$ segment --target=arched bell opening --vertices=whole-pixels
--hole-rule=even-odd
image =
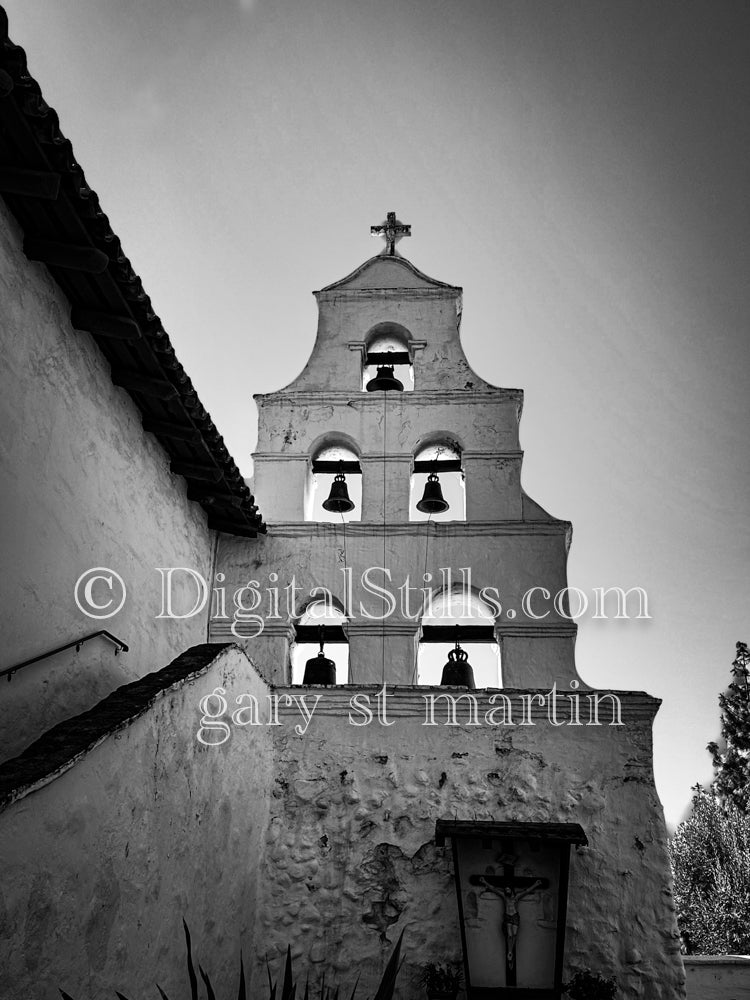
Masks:
[[[345,522],[361,520],[362,504],[362,474],[358,456],[352,447],[345,443],[330,442],[316,452],[311,463],[305,506],[306,521]]]
[[[311,602],[300,617],[295,627],[295,639],[291,648],[291,681],[292,685],[313,684],[347,684],[349,680],[349,648],[346,630],[347,619],[343,612],[329,602],[320,600]]]
[[[493,609],[474,591],[455,586],[451,591],[436,595],[426,609],[421,621],[422,628],[417,655],[417,683],[424,685],[454,685],[471,687],[465,680],[470,677],[475,688],[501,688],[502,684],[500,649],[495,637]]]
[[[460,450],[456,443],[447,441],[437,441],[424,446],[415,453],[411,475],[409,521],[437,520],[442,521],[464,521],[466,517],[466,502],[465,483]]]
[[[394,323],[381,323],[368,332],[365,342],[362,376],[362,388],[369,392],[388,391],[412,391],[414,387],[414,378],[412,360],[409,350],[410,333],[403,327]]]

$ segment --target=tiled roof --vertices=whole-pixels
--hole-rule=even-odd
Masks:
[[[171,470],[188,480],[188,496],[206,509],[210,528],[251,538],[266,530],[249,489],[177,357],[150,300],[74,156],[70,141],[61,133],[56,112],[45,103],[38,83],[28,73],[25,51],[9,39],[7,14],[0,6],[0,193],[23,230],[26,257],[43,262],[71,305],[72,326],[90,332],[112,368],[112,381],[127,390],[141,412],[144,428],[155,435],[171,460]]]

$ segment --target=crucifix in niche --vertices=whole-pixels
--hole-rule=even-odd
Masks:
[[[466,1000],[518,1000],[528,994],[529,1000],[561,1000],[563,989],[564,948],[571,845],[582,846],[588,844],[584,830],[576,823],[531,823],[441,819],[436,822],[436,844],[441,847],[447,838],[451,839],[459,924],[464,960]]]
[[[504,901],[504,911],[502,921],[502,931],[505,941],[505,973],[507,986],[515,986],[517,981],[516,974],[516,948],[521,922],[521,914],[517,905],[537,891],[549,887],[549,879],[530,876],[516,876],[515,871],[514,859],[507,859],[509,863],[503,863],[503,876],[490,874],[480,875],[470,875],[469,884],[482,886],[486,892],[490,892]]]

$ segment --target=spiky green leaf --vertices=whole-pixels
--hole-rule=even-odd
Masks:
[[[266,966],[268,979],[269,991],[269,1000],[275,1000],[276,994],[276,984],[272,980],[270,966],[267,954],[266,957]]]
[[[243,958],[242,951],[240,951],[240,975],[238,993],[238,1000],[246,1000],[246,989]]]
[[[197,978],[193,964],[191,946],[191,939],[188,925],[183,917],[183,924],[186,941],[187,955],[188,972],[191,990],[191,1000],[198,1000],[198,991]]]
[[[288,944],[285,966],[283,983],[282,987],[281,1000],[293,1000],[296,991],[293,980],[292,962],[291,953],[291,946]]]
[[[404,931],[402,930],[396,945],[384,971],[382,978],[377,991],[373,1000],[392,1000],[395,988],[395,984],[400,966],[400,954]]]
[[[209,977],[202,967],[199,962],[199,971],[202,978],[206,987],[207,995],[207,1000],[216,1000],[215,994]]]

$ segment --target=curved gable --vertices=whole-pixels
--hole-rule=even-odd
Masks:
[[[334,290],[348,290],[392,288],[441,289],[461,292],[460,288],[429,277],[420,271],[408,259],[394,255],[378,255],[366,261],[346,277],[323,288],[320,292],[328,292]]]

